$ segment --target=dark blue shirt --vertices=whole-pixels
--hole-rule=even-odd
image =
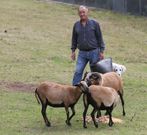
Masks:
[[[80,23],[82,22],[78,21],[74,24],[72,36],[72,43],[71,47],[72,51],[75,51],[77,47],[79,50],[86,51],[92,50],[98,48],[100,49],[100,52],[103,52],[105,48],[105,45],[103,41],[102,35],[99,24],[97,24],[99,23],[93,20],[89,20],[87,21],[85,26]]]

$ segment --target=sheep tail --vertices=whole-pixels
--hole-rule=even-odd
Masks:
[[[40,104],[39,97],[38,98],[37,87],[35,91],[35,96],[37,100],[38,104]]]
[[[117,91],[118,95],[121,96],[121,92],[119,91]]]
[[[124,92],[122,88],[122,95],[124,95]]]
[[[124,93],[122,88],[121,90],[117,91],[118,95],[122,95],[122,97]]]

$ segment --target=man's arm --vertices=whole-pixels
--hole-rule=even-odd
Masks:
[[[96,23],[96,29],[95,33],[96,31],[96,36],[98,43],[99,48],[100,46],[100,52],[103,53],[105,49],[105,43],[104,43],[102,34],[99,23],[97,21]]]
[[[75,51],[77,47],[77,35],[75,29],[75,25],[74,25],[72,34],[72,38],[71,49],[72,50],[71,59],[74,60],[76,59],[76,56]]]
[[[72,41],[71,48],[72,52],[76,52],[75,51],[77,47],[77,35],[75,30],[75,26],[74,24],[72,35]]]

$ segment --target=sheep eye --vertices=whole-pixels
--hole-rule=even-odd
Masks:
[[[93,75],[93,78],[97,78],[97,75]]]
[[[99,78],[95,76],[94,79],[98,79]]]
[[[92,76],[90,76],[89,79],[92,79]]]

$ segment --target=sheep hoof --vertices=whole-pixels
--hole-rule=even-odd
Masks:
[[[127,115],[125,114],[127,113],[123,112],[123,116]]]
[[[95,124],[95,127],[98,128],[98,124]]]
[[[47,128],[48,127],[52,126],[51,125],[50,122],[46,123]]]
[[[87,129],[87,126],[82,126],[86,129]]]
[[[69,126],[71,126],[71,123],[66,124]]]
[[[111,122],[110,121],[109,125],[111,128],[114,123],[112,122]]]
[[[69,126],[71,126],[71,123],[70,122],[66,120],[66,124]]]
[[[97,114],[96,119],[97,117],[97,119],[101,117],[101,114]]]

